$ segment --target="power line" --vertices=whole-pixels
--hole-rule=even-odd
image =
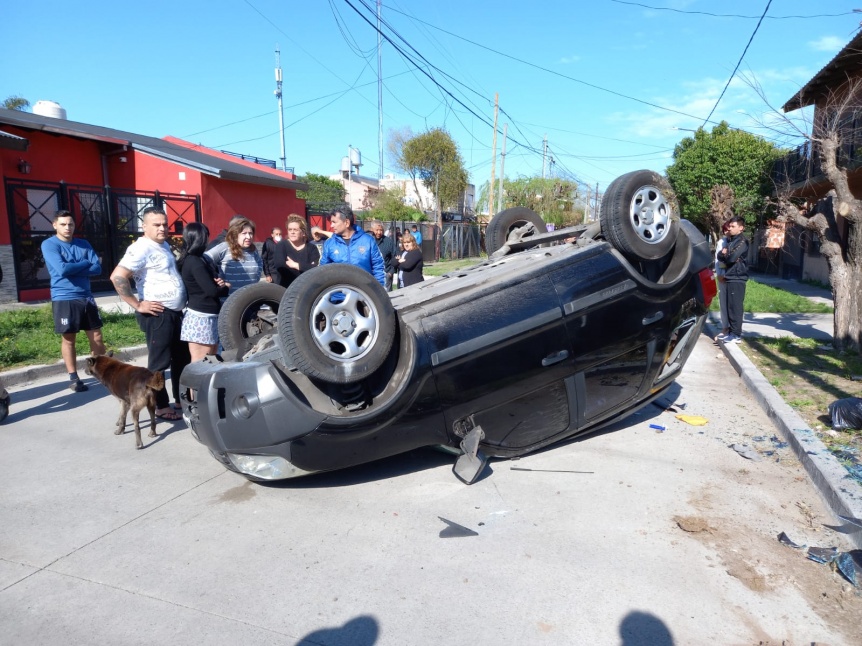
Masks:
[[[770,7],[772,0],[768,0],[768,1],[764,10],[739,59],[725,86],[712,109],[707,117],[701,127],[704,127],[709,121],[712,115],[717,108],[719,104],[741,64],[760,26]]]
[[[668,11],[682,14],[701,15],[712,17],[752,19],[758,19],[757,15],[722,14],[700,11],[685,10],[668,7],[660,7],[650,6],[645,4],[623,0],[610,0],[619,4],[630,5],[658,11]],[[838,17],[847,15],[851,15],[856,12],[850,11],[834,14],[795,15],[781,16],[768,16],[769,19],[777,20],[790,19],[806,19],[826,17]],[[760,20],[764,19],[761,15]]]
[[[406,16],[411,19],[478,47],[509,59],[559,77],[590,87],[594,89],[661,110],[699,120],[701,117],[656,104],[606,88],[561,73],[502,52],[469,39],[409,15],[388,5],[388,9]]]

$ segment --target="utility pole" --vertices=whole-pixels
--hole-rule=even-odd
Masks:
[[[546,169],[547,147],[547,135],[545,135],[543,139],[543,157],[542,174],[542,178],[545,179],[546,175]]]
[[[488,205],[489,217],[493,215],[494,190],[494,186],[496,162],[497,125],[498,121],[498,93],[495,93],[495,105],[494,120],[492,164],[489,188]]]
[[[278,105],[281,145],[281,153],[282,171],[286,172],[286,161],[285,138],[282,93],[282,71],[280,63],[280,50],[278,44],[275,51],[276,57],[276,65],[275,72],[276,86],[275,95],[277,99]]]
[[[597,181],[595,192],[595,207],[594,212],[597,220],[600,214],[599,189],[599,184]]]
[[[383,119],[382,104],[383,100],[382,87],[382,43],[381,20],[381,0],[377,0],[377,35],[378,39],[377,58],[378,88],[378,110],[379,130],[378,135],[379,157],[379,162],[378,179],[382,179],[384,171],[383,152]]]
[[[587,183],[587,193],[585,205],[584,223],[590,222],[590,210],[591,190],[591,186]]]
[[[501,170],[500,174],[498,199],[497,212],[503,210],[503,192],[504,172],[506,152],[507,132],[507,122],[504,126],[504,129],[501,154]]]

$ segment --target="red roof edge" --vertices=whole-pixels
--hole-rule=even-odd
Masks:
[[[297,180],[295,174],[282,171],[231,155],[197,144],[192,143],[172,136],[164,136],[164,140],[188,149],[196,150],[220,159],[242,165],[260,172],[265,172],[281,179]]]

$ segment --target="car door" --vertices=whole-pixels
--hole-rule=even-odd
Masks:
[[[565,328],[572,344],[574,381],[579,404],[576,425],[580,427],[591,425],[621,410],[648,386],[646,376],[653,368],[656,356],[668,334],[671,306],[666,295],[659,289],[648,289],[628,271],[618,255],[604,244],[579,255],[578,261],[556,270],[551,277],[563,307]]]
[[[570,408],[573,394],[563,380],[572,373],[572,354],[558,297],[548,275],[534,275],[529,279],[502,280],[474,293],[457,305],[425,318],[423,324],[429,343],[433,373],[449,431],[461,435],[474,426],[481,426],[485,434],[484,444],[500,449],[493,454],[501,454],[538,443],[567,429],[571,421]]]

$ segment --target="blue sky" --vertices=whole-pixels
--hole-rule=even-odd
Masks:
[[[458,144],[474,184],[481,185],[490,175],[494,92],[500,96],[499,130],[508,122],[506,176],[541,174],[543,136],[556,163],[547,172],[604,187],[617,175],[640,168],[665,169],[675,143],[701,124],[715,106],[769,0],[646,0],[637,3],[614,0],[549,0],[531,5],[522,1],[383,0],[384,32],[438,81],[443,90],[386,41],[382,48],[384,131],[409,127],[415,134],[429,127],[446,127]],[[287,164],[298,172],[336,173],[349,144],[362,150],[364,176],[378,175],[377,32],[362,16],[373,22],[374,0],[320,0],[305,2],[270,0],[152,0],[146,3],[93,0],[77,3],[43,0],[38,3],[6,3],[0,28],[0,98],[13,95],[57,101],[67,109],[69,119],[154,136],[174,135],[208,146],[274,159],[281,157],[274,73],[276,43],[280,46],[284,79]],[[862,15],[850,13],[859,2],[836,0],[773,0],[738,70],[758,79],[771,103],[780,107],[854,36]],[[747,84],[735,77],[711,117],[754,132],[766,106]],[[386,157],[383,171],[398,173]],[[497,143],[497,175],[502,138]]]

